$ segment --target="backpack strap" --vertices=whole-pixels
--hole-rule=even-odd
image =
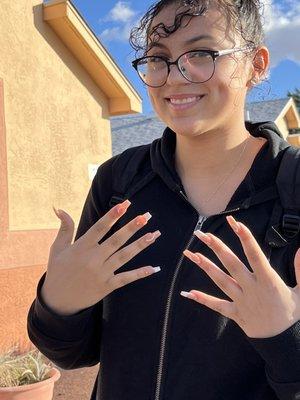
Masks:
[[[276,182],[279,198],[275,202],[270,220],[269,227],[266,234],[265,243],[270,246],[266,253],[269,259],[271,252],[271,248],[276,248],[283,247],[290,243],[298,234],[300,230],[300,149],[296,148],[292,146],[288,146],[285,151],[280,165],[276,180]]]
[[[277,177],[276,181],[281,202],[284,212],[282,220],[282,230],[284,235],[289,239],[293,239],[300,231],[300,149],[290,146],[286,150],[283,157]]]
[[[117,156],[112,166],[112,195],[109,204],[110,208],[130,197],[144,186],[147,182],[153,178],[155,174],[151,167],[149,155],[149,145],[143,145],[132,148],[129,148]]]

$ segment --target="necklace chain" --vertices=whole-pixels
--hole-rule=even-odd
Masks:
[[[225,176],[221,182],[217,187],[217,188],[209,197],[209,198],[204,201],[202,205],[203,205],[210,201],[212,198],[219,190],[223,185],[225,183],[226,183],[233,171],[237,168],[246,149],[251,135],[248,133],[247,139],[245,140],[245,144],[241,153],[237,161],[233,167]]]

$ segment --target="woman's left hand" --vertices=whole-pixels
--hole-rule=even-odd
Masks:
[[[228,222],[239,238],[248,261],[253,271],[252,273],[228,247],[218,238],[212,234],[204,234],[199,231],[195,232],[196,236],[212,249],[229,273],[228,275],[201,253],[193,253],[188,250],[183,251],[185,255],[203,269],[215,283],[232,301],[217,298],[196,290],[180,293],[184,296],[190,298],[233,320],[241,327],[248,337],[255,338],[265,338],[275,336],[287,329],[300,319],[300,248],[296,253],[294,262],[297,284],[294,288],[288,287],[281,278],[271,266],[257,242],[248,228],[240,222],[236,222],[232,216],[226,217]]]

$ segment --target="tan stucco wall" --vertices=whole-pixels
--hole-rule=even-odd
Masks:
[[[28,338],[26,325],[28,310],[35,296],[37,282],[45,270],[45,266],[34,266],[36,267],[31,267],[7,269],[0,270],[0,280],[1,284],[0,299],[0,309],[1,313],[0,318],[0,351],[4,351],[16,345],[22,350],[24,350],[31,345]]]
[[[0,29],[0,77],[4,82],[4,96],[6,127],[9,217],[9,230],[31,230],[56,228],[58,224],[52,210],[52,205],[67,210],[77,221],[90,184],[88,176],[88,164],[100,164],[111,155],[110,125],[108,118],[107,99],[50,28],[43,20],[42,7],[39,0],[1,0]]]
[[[100,164],[111,156],[111,141],[107,99],[90,77],[47,24],[43,20],[42,6],[38,0],[1,0],[0,27],[0,188],[0,280],[1,284],[0,297],[0,352],[14,344],[20,344],[23,348],[30,345],[26,331],[26,320],[28,308],[35,296],[37,282],[46,267],[49,249],[59,224],[52,210],[52,205],[67,210],[77,222],[90,184],[88,169],[89,164]]]

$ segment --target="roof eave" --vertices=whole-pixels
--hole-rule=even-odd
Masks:
[[[275,123],[276,122],[278,122],[281,118],[285,117],[289,110],[290,111],[291,111],[293,115],[292,122],[289,118],[289,127],[290,129],[294,128],[298,128],[300,125],[300,121],[299,114],[297,111],[293,98],[289,98],[287,101],[286,105],[285,105],[276,119]]]
[[[53,0],[43,4],[43,9],[44,19],[51,27],[88,73],[103,93],[107,96],[109,105],[109,112],[111,116],[123,114],[138,113],[142,112],[142,101],[140,97],[133,87],[123,74],[106,50],[92,32],[71,2],[68,0]]]

